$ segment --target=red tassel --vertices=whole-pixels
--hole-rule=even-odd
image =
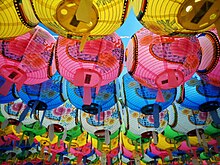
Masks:
[[[161,90],[162,89],[158,89],[156,100],[158,102],[165,102],[165,100],[163,96],[163,94]]]
[[[9,92],[11,87],[13,84],[13,82],[6,80],[4,84],[0,87],[0,94],[4,96],[7,96],[8,92]]]
[[[90,105],[92,101],[91,90],[91,88],[89,87],[84,87],[83,101],[85,105]]]
[[[178,81],[176,77],[175,73],[173,69],[169,69],[168,71],[167,69],[168,75],[168,81],[169,87],[174,88],[178,86],[179,86]]]

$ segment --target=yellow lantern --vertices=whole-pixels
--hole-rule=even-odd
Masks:
[[[192,34],[191,35],[204,31],[211,28],[215,26],[218,28],[220,28],[220,10],[219,8],[220,4],[220,0],[180,0],[176,1],[170,0],[136,0],[133,2],[134,10],[135,14],[138,20],[147,28],[154,33],[161,35],[167,35],[171,36],[175,35],[179,36]],[[220,34],[220,29],[218,31]]]
[[[3,0],[1,1],[0,2],[0,39],[6,39],[11,38],[24,34],[36,26],[39,22],[35,16],[31,6],[31,2],[28,0],[22,0],[24,1],[18,0]]]
[[[122,25],[126,18],[129,12],[130,8],[130,0],[85,0],[46,0],[48,1],[42,0],[32,0],[33,8],[38,19],[47,27],[59,35],[69,38],[76,39],[81,39],[84,35],[84,39],[92,39],[99,38],[112,33],[116,30]]]

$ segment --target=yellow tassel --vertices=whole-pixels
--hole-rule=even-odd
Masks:
[[[83,35],[80,43],[80,50],[79,48],[80,52],[82,52],[87,41],[87,37],[88,38],[90,34],[88,33],[87,33]]]

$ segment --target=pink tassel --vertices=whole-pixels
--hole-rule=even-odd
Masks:
[[[163,94],[161,90],[162,89],[158,89],[156,100],[158,102],[165,102],[165,100],[163,96]]]
[[[0,87],[0,94],[4,96],[7,96],[8,92],[9,92],[11,87],[13,84],[13,82],[6,80],[4,84]]]
[[[176,77],[175,73],[173,69],[169,69],[167,70],[168,74],[168,83],[171,88],[175,88],[175,87],[179,86],[178,81]]]
[[[81,154],[79,154],[77,160],[77,164],[81,164],[83,157],[83,155]]]
[[[90,105],[92,101],[91,90],[91,88],[89,87],[84,87],[84,91],[83,98],[84,105]]]

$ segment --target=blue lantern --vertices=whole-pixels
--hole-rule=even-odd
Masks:
[[[219,87],[209,84],[202,80],[200,78],[197,74],[194,74],[192,78],[188,81],[186,82],[184,86],[181,86],[180,91],[178,95],[177,102],[183,106],[190,109],[199,110],[203,112],[209,112],[213,120],[213,121],[216,125],[220,125],[220,119],[218,113],[218,109],[220,106],[220,87]]]
[[[154,117],[154,127],[158,128],[159,126],[159,112],[160,112],[165,109],[170,105],[172,104],[175,98],[177,90],[174,88],[166,90],[162,90],[162,93],[165,100],[164,102],[157,102],[156,98],[158,90],[150,88],[143,86],[136,81],[129,74],[125,74],[122,79],[123,83],[123,89],[124,99],[125,105],[134,111],[140,112],[146,115],[153,115]]]
[[[84,111],[85,112],[95,115],[103,111],[109,110],[110,108],[116,104],[117,100],[117,89],[119,85],[117,81],[113,81],[108,84],[100,87],[99,93],[97,95],[96,93],[96,89],[94,88],[91,89],[92,103],[89,105],[85,105],[83,101],[83,97],[84,89],[83,87],[75,86],[72,83],[68,82],[67,83],[67,94],[70,101],[75,107]]]
[[[46,111],[46,110],[50,110],[57,107],[61,105],[67,100],[66,89],[66,80],[59,74],[57,73],[51,77],[52,78],[42,83],[34,85],[23,85],[21,89],[18,93],[18,94],[23,101],[28,105],[26,109],[24,110],[19,119],[20,121],[24,120],[25,117],[29,110],[30,109],[32,109],[31,114],[31,115],[36,113],[36,110],[42,110],[44,111],[44,115],[42,116],[41,123],[41,125]]]

